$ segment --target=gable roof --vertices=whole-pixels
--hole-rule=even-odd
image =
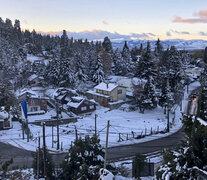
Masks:
[[[74,108],[78,108],[84,101],[87,101],[91,103],[96,104],[94,101],[92,101],[80,96],[75,96],[71,98],[72,100],[71,101],[67,103],[67,105]]]
[[[108,84],[103,82],[94,87],[95,89],[107,91],[111,91],[117,87],[118,87],[118,85],[113,83],[108,83]]]
[[[86,98],[80,97],[72,97],[72,101],[71,101],[66,104],[70,106],[70,107],[77,108],[80,106],[85,99]]]
[[[28,81],[31,81],[38,77],[36,74],[34,74],[28,77]]]

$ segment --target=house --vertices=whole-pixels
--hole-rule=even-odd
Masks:
[[[32,74],[32,75],[28,77],[27,82],[28,80],[28,85],[33,86],[38,86],[42,85],[44,78],[41,76],[35,75],[37,74]]]
[[[4,130],[12,128],[12,123],[11,119],[9,115],[6,111],[1,108],[0,111],[0,130]]]
[[[66,88],[60,88],[56,91],[56,95],[54,97],[57,101],[58,102],[61,104],[67,104],[70,100],[71,102],[71,98],[78,95],[75,90],[73,90]]]
[[[117,85],[126,87],[126,94],[127,98],[131,98],[133,97],[134,85],[143,84],[147,83],[146,82],[146,80],[137,78],[136,77],[132,77],[118,76],[110,76],[109,78],[109,82],[119,84]]]
[[[42,96],[36,92],[32,90],[29,89],[25,89],[19,94],[18,98],[19,102],[21,102],[26,101],[28,106],[28,115],[42,114],[47,111],[47,102],[49,99],[48,97]]]
[[[96,103],[83,97],[78,96],[74,96],[73,98],[72,96],[70,103],[69,101],[67,105],[69,106],[69,111],[71,111],[76,114],[80,114],[92,112],[96,110]]]
[[[124,102],[126,99],[126,87],[118,85],[119,84],[111,83],[105,83],[103,82],[94,87],[95,90],[88,90],[86,94],[89,99],[93,99],[101,105],[105,107],[107,107],[111,108],[111,105],[115,103],[116,102]]]

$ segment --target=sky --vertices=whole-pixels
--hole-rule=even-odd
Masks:
[[[18,19],[20,20],[22,29],[36,30],[37,32],[54,33],[60,32],[64,29],[66,30],[76,37],[91,37],[87,39],[99,39],[106,35],[115,39],[135,39],[139,38],[144,39],[155,39],[160,38],[161,40],[168,39],[200,39],[207,40],[207,0],[0,0],[0,15],[4,20],[8,18],[12,20]]]

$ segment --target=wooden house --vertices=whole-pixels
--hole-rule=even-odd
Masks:
[[[78,96],[74,96],[73,98],[72,96],[70,103],[69,101],[67,105],[69,106],[69,111],[71,111],[76,114],[80,114],[92,112],[96,110],[96,103],[87,99],[86,99],[83,97]]]

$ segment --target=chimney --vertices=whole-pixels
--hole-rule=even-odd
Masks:
[[[109,86],[108,88],[108,83],[106,83],[106,87],[108,90]]]

